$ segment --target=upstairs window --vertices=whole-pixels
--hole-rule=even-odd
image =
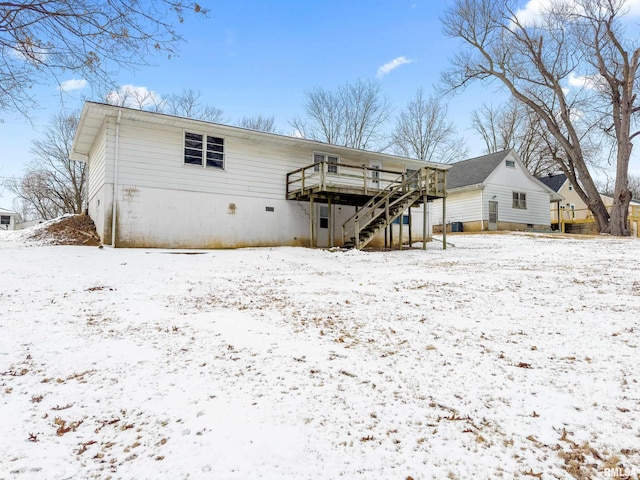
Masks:
[[[505,163],[506,167],[513,168],[515,168],[515,161],[511,160],[506,160]]]
[[[518,192],[513,192],[513,205],[512,205],[514,209],[525,209],[527,208],[526,203],[526,193]]]
[[[323,162],[328,163],[327,169],[327,173],[331,173],[338,174],[338,169],[337,165],[339,162],[339,158],[338,156],[320,153],[314,153],[313,157],[314,159],[314,171],[319,171],[319,167],[318,163]]]
[[[186,164],[202,166],[212,168],[224,169],[224,139],[199,133],[188,132],[184,131],[184,163]]]

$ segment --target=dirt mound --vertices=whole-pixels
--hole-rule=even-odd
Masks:
[[[49,223],[37,229],[27,238],[30,240],[40,241],[52,245],[77,245],[96,246],[100,245],[100,240],[97,234],[94,223],[88,215],[63,216],[60,220]]]

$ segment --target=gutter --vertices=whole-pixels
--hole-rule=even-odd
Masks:
[[[115,243],[116,237],[116,225],[117,203],[117,194],[118,174],[119,152],[119,143],[120,123],[122,110],[118,110],[118,115],[116,121],[115,144],[114,167],[113,192],[112,207],[112,235],[111,244],[115,249],[116,245]]]

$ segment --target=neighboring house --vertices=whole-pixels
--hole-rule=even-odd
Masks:
[[[17,213],[0,207],[0,230],[16,230],[16,225],[20,220],[20,215]]]
[[[351,242],[360,247],[371,241],[379,245],[386,243],[388,232],[394,229],[396,241],[403,223],[386,227],[411,207],[413,240],[430,236],[429,219],[422,204],[445,196],[444,175],[449,166],[332,145],[314,141],[156,113],[90,102],[84,106],[70,156],[74,160],[88,162],[88,210],[103,243],[119,247],[222,248],[287,245],[338,246]],[[408,229],[405,225],[401,236],[408,239]],[[384,202],[390,200],[391,207],[384,209]]]
[[[23,222],[19,223],[16,224],[16,230],[20,230],[25,229],[44,223],[46,220],[39,218],[40,219],[36,219]]]
[[[514,149],[494,153],[454,163],[447,173],[447,191],[445,224],[454,231],[550,229],[549,204],[561,201],[562,197],[531,175]],[[443,223],[441,201],[434,201],[433,224],[441,227]]]
[[[559,218],[564,223],[583,223],[593,221],[593,215],[585,203],[576,192],[572,183],[563,172],[562,174],[550,175],[540,178],[539,180],[563,197],[563,201],[556,206],[552,206],[550,212],[550,220],[553,228],[559,228]],[[630,226],[634,236],[639,236],[638,221],[636,217],[640,216],[640,202],[632,199],[629,208],[629,213],[631,222]],[[613,198],[607,195],[599,194],[605,206],[608,210],[613,204]]]

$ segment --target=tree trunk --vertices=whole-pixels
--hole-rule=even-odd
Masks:
[[[631,142],[618,142],[617,165],[615,186],[613,203],[610,216],[611,218],[608,233],[617,236],[629,236],[630,232],[628,226],[628,215],[629,205],[632,198],[631,192],[628,187],[628,167],[631,151]]]

